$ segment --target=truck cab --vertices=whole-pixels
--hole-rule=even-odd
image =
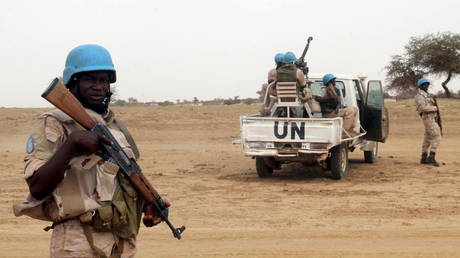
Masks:
[[[268,177],[272,175],[274,170],[280,170],[283,164],[294,162],[300,162],[307,165],[319,164],[326,169],[330,169],[333,179],[340,179],[346,177],[348,173],[348,152],[358,148],[364,151],[364,160],[368,163],[373,163],[377,161],[378,149],[378,142],[385,143],[389,128],[388,111],[384,105],[382,83],[377,80],[366,81],[365,76],[336,75],[336,87],[338,88],[342,106],[358,108],[358,118],[354,128],[359,128],[359,134],[350,136],[342,129],[343,121],[342,117],[328,118],[323,118],[321,112],[314,103],[314,96],[324,94],[325,87],[322,82],[322,75],[314,74],[309,77],[305,90],[285,85],[276,89],[277,96],[270,96],[274,91],[269,89],[276,84],[270,85],[266,93],[264,107],[265,111],[260,115],[244,116],[240,117],[241,141],[245,155],[255,158],[257,174],[261,177]],[[367,87],[363,88],[366,82]]]

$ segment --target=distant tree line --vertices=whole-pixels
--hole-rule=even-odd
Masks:
[[[112,90],[112,95],[111,104],[115,106],[143,105],[158,106],[183,105],[223,105],[242,104],[246,104],[248,105],[259,102],[257,98],[246,98],[242,99],[238,96],[231,98],[224,99],[222,98],[215,98],[212,100],[199,100],[196,96],[191,100],[182,99],[184,100],[176,99],[175,102],[169,100],[161,101],[154,101],[142,102],[135,98],[131,97],[126,100],[118,98],[117,90],[116,87],[112,87],[111,92]]]

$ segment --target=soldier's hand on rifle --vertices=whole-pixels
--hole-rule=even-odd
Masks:
[[[99,136],[95,133],[90,131],[75,131],[68,136],[68,141],[71,145],[75,151],[75,155],[79,155],[83,154],[87,156],[96,152],[99,148],[101,143],[103,143],[111,145],[112,143],[104,137]]]
[[[144,207],[144,209],[143,224],[147,227],[151,227],[156,225],[162,222],[162,220],[158,215],[153,205],[149,204]],[[171,203],[166,201],[165,202],[166,207],[170,207],[171,205]]]

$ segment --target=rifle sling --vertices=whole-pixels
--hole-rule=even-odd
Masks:
[[[126,138],[126,139],[131,146],[131,148],[134,154],[136,159],[139,159],[140,155],[139,149],[138,148],[131,134],[125,125],[122,121],[116,118],[115,117],[114,121],[117,126],[122,132]]]

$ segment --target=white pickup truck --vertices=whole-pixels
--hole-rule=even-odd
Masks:
[[[373,163],[377,161],[378,149],[378,142],[385,142],[389,129],[389,121],[388,112],[384,105],[382,83],[374,79],[367,82],[367,89],[362,88],[366,77],[358,77],[343,75],[336,75],[336,86],[340,91],[342,105],[349,107],[355,107],[359,110],[356,128],[360,128],[360,134],[351,137],[342,128],[343,121],[342,117],[332,118],[321,118],[321,113],[314,113],[306,102],[294,97],[299,94],[299,89],[291,88],[290,92],[296,94],[286,97],[288,104],[282,102],[281,89],[268,116],[257,115],[240,117],[241,142],[245,155],[256,159],[256,170],[259,177],[268,177],[273,174],[273,170],[280,169],[282,164],[293,162],[300,162],[306,165],[318,164],[326,169],[330,169],[332,178],[341,179],[347,176],[348,170],[348,152],[359,148],[364,151],[364,160],[368,163]],[[308,87],[313,95],[321,95],[325,87],[322,83],[322,75],[313,75],[308,78]],[[269,90],[267,90],[265,101],[270,102]],[[283,92],[289,92],[288,87]],[[302,115],[299,117],[299,109]],[[266,102],[265,107],[270,105]]]

